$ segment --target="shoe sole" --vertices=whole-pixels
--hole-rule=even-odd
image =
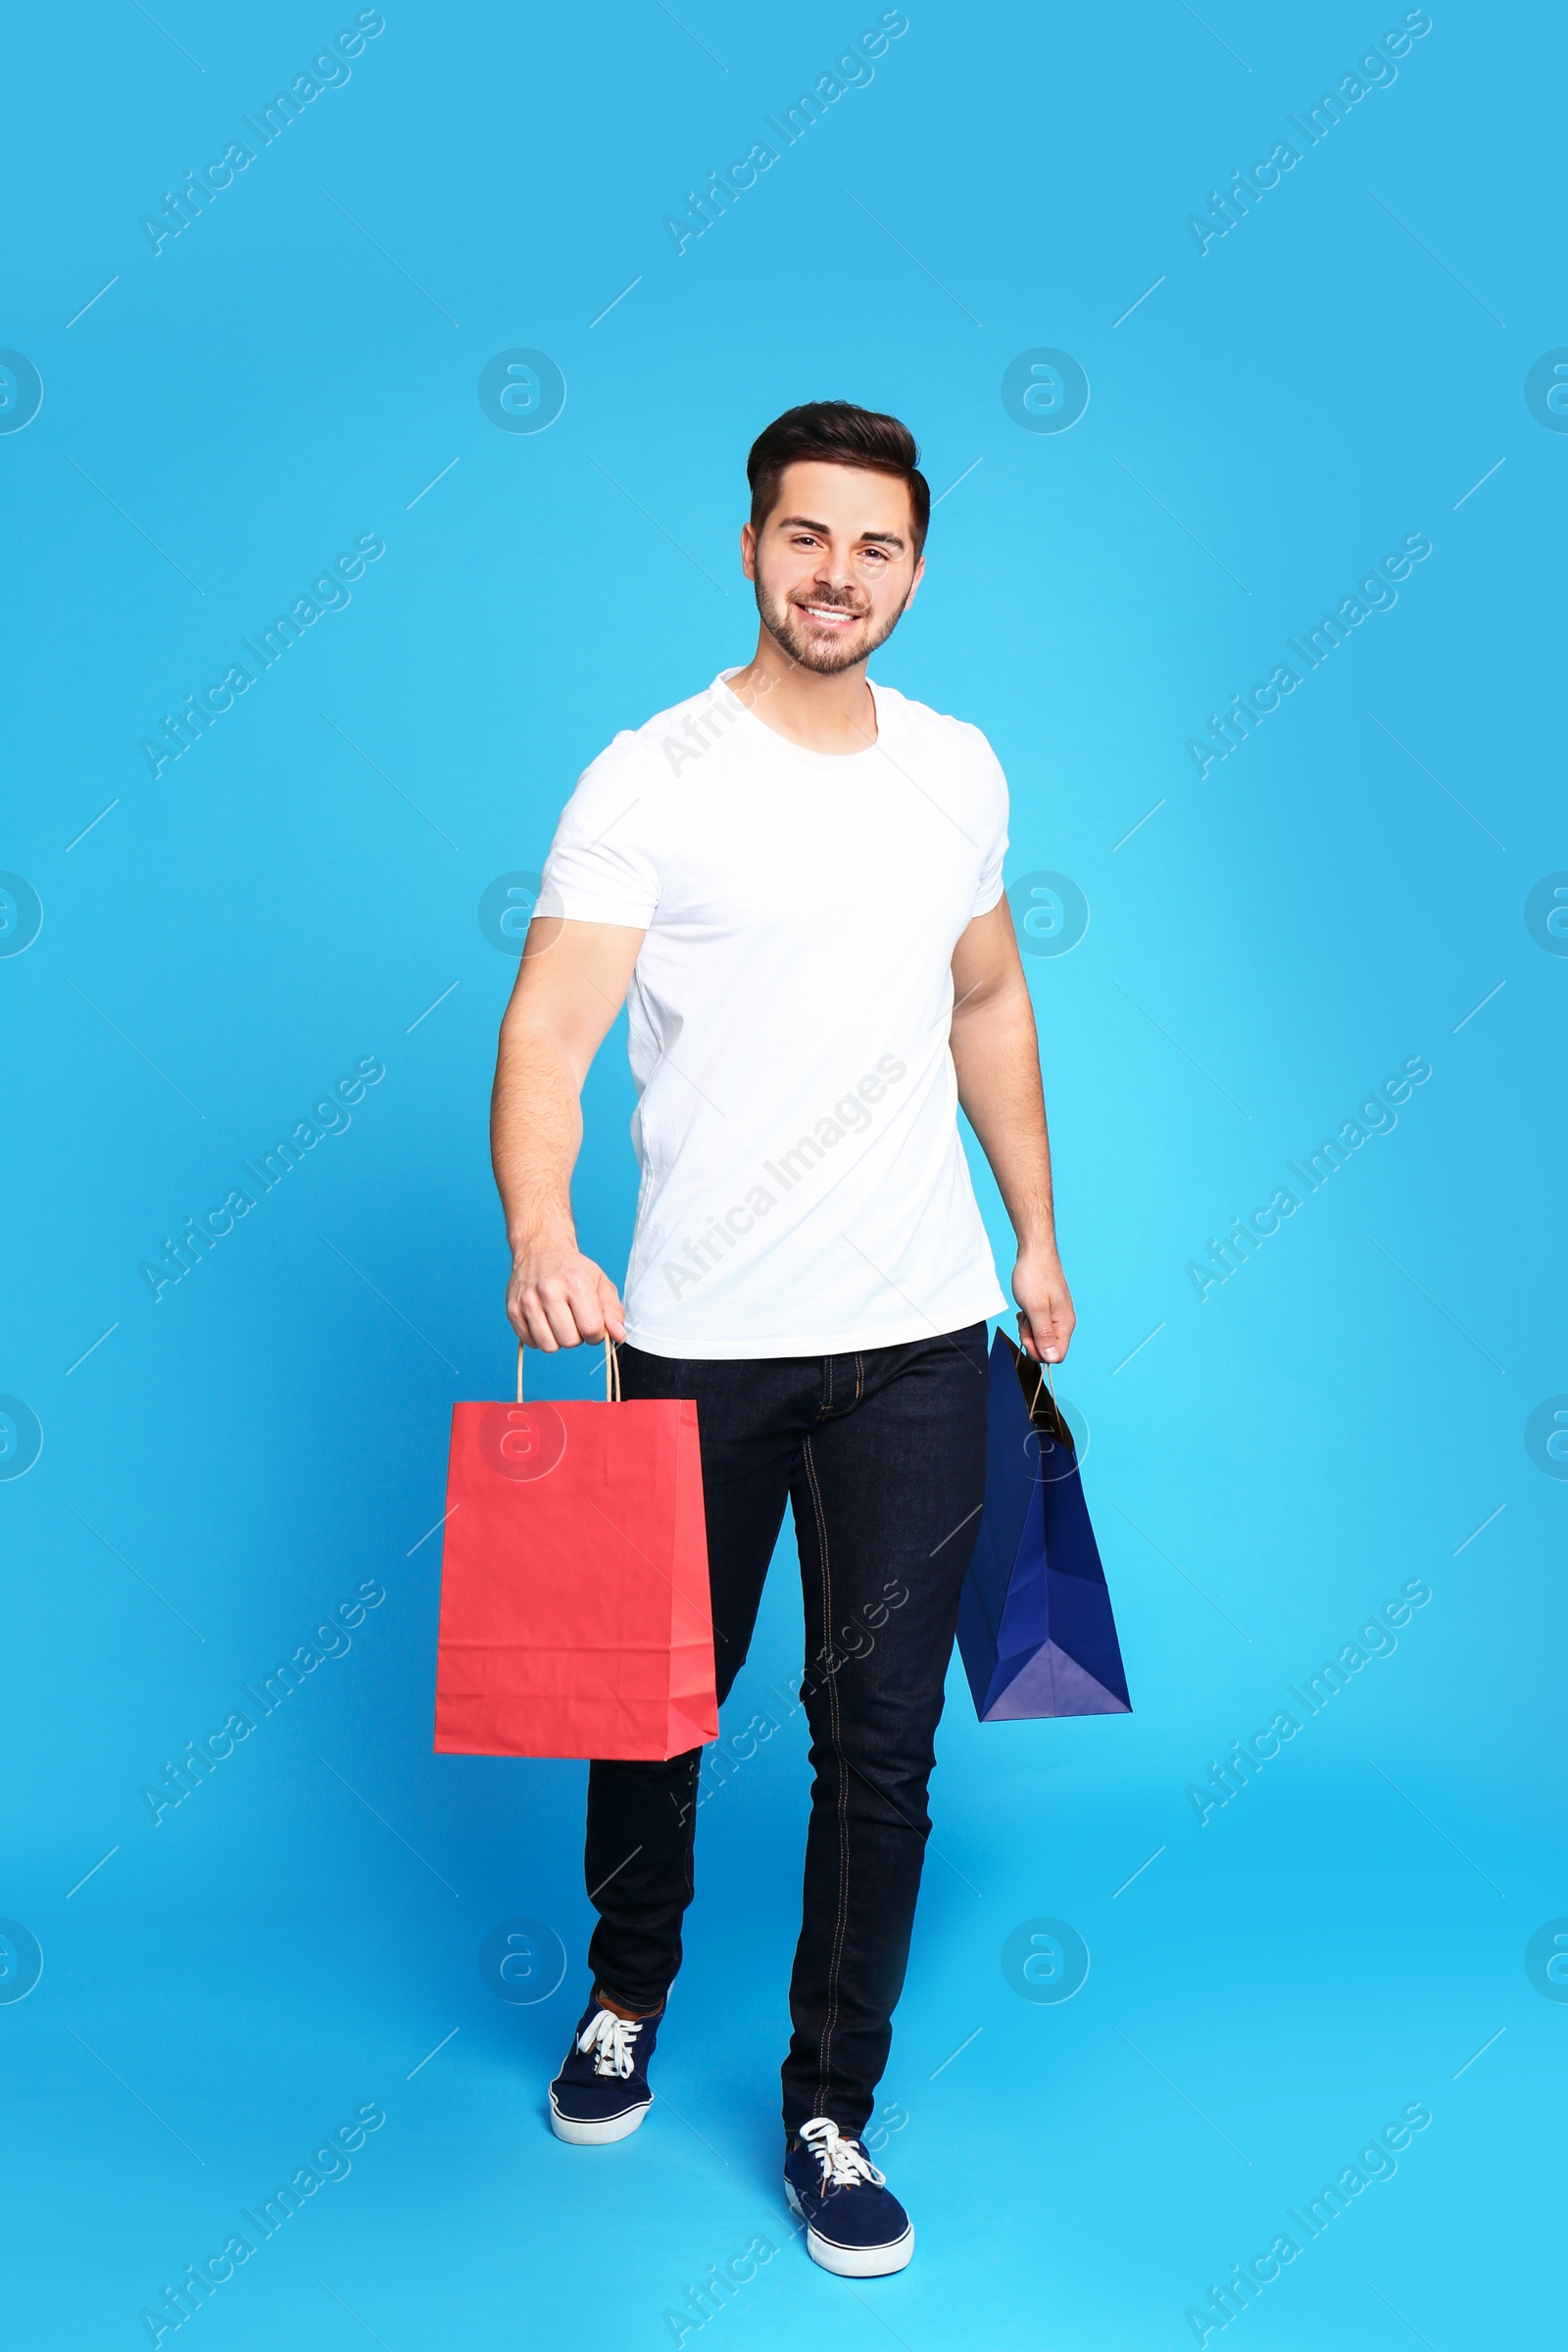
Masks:
[[[557,2105],[552,2091],[550,2100],[552,2128],[557,2137],[569,2144],[596,2145],[612,2143],[629,2135],[639,2128],[654,2101],[649,2100],[613,2117],[592,2121],[563,2116]]]
[[[914,2231],[912,2222],[899,2239],[885,2246],[859,2247],[840,2245],[818,2234],[808,2221],[807,2225],[807,2246],[811,2259],[830,2273],[844,2278],[866,2278],[898,2274],[910,2263],[914,2247]],[[792,2210],[804,2221],[804,2210],[792,2183],[785,2180],[786,2195]]]

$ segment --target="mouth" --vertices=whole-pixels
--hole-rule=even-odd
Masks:
[[[859,623],[865,616],[849,608],[811,603],[798,603],[796,609],[816,625],[837,632],[843,632]]]

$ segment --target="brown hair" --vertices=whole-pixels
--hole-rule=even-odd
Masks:
[[[784,469],[796,462],[821,462],[884,472],[901,477],[907,486],[912,512],[914,556],[919,557],[927,533],[931,502],[928,481],[918,469],[918,447],[908,428],[893,416],[864,410],[842,400],[801,404],[777,416],[753,443],[746,467],[752,494],[751,522],[759,531],[776,503]]]

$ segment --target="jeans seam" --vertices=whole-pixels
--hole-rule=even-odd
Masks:
[[[848,1918],[849,1829],[848,1810],[848,1774],[844,1763],[836,1678],[830,1674],[827,1679],[831,1739],[838,1770],[839,1858],[839,1895],[828,1974],[827,2002],[818,2053],[818,2088],[815,2106],[817,2114],[825,2112],[832,2038],[837,2025],[838,1987]],[[803,1445],[803,1457],[811,1494],[821,1560],[823,1619],[831,1646],[831,1569],[826,1524],[809,1438]]]

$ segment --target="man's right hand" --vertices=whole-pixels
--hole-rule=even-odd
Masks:
[[[625,1339],[624,1313],[615,1286],[597,1264],[579,1251],[572,1239],[552,1243],[529,1243],[516,1249],[507,1296],[507,1315],[521,1342],[547,1352],[604,1340],[607,1335],[617,1344]]]

